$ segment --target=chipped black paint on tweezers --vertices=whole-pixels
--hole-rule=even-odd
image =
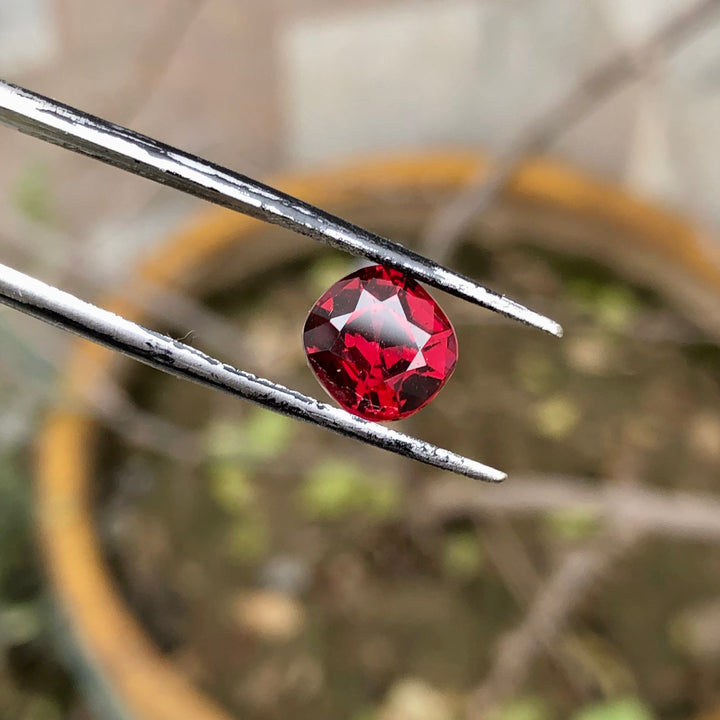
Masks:
[[[34,136],[239,212],[285,227],[340,249],[402,271],[439,289],[557,336],[562,336],[562,328],[558,323],[478,284],[473,281],[387,239],[362,229],[306,203],[237,173],[127,129],[0,80],[0,123]]]
[[[148,365],[185,379],[236,395],[291,417],[311,422],[339,433],[436,467],[474,478],[492,482],[502,481],[506,476],[501,471],[379,424],[368,421],[267,380],[229,366],[181,342],[150,330],[4,265],[0,265],[0,303],[4,304],[127,355]]]
[[[386,239],[373,234],[253,180],[116,125],[81,112],[0,80],[0,123],[23,132],[248,215],[289,228],[340,249],[398,269],[447,292],[558,336],[563,335],[559,324]],[[325,427],[336,432],[446,470],[496,483],[506,478],[505,473],[478,462],[330,406],[279,385],[224,364],[191,347],[126,320],[6,266],[0,265],[0,302],[123,353],[163,371],[248,399],[275,411]]]

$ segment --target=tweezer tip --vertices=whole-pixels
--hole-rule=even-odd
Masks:
[[[563,337],[564,331],[561,325],[557,322],[546,316],[524,307],[525,306],[518,306],[522,312],[515,313],[511,316],[547,333],[559,338]]]
[[[474,463],[478,466],[471,472],[462,473],[476,480],[494,483],[500,483],[507,479],[507,473],[492,467],[478,463]]]
[[[518,319],[522,320],[547,333],[559,338],[563,337],[564,331],[561,325],[557,322],[548,317],[523,307],[523,317],[515,316]]]

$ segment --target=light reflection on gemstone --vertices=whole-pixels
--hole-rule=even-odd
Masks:
[[[429,402],[452,374],[457,360],[457,340],[449,320],[428,293],[413,279],[398,271],[377,265],[361,269],[337,282],[319,299],[310,312],[304,328],[304,343],[310,367],[327,392],[349,411],[371,420],[396,420],[411,415]]]

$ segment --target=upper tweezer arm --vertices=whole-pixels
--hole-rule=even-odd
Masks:
[[[557,336],[562,336],[562,329],[558,323],[478,284],[471,280],[393,242],[247,177],[140,134],[0,80],[0,123],[49,142],[86,155],[214,203],[270,223],[277,224],[355,255],[363,256],[376,263],[396,268],[439,289]]]

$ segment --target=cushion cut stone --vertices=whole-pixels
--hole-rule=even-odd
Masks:
[[[327,392],[348,411],[370,420],[396,420],[409,416],[427,404],[438,392],[452,374],[457,360],[457,340],[451,323],[431,296],[413,279],[396,270],[377,265],[363,268],[343,278],[326,291],[311,310],[304,327],[304,343],[309,365]]]

